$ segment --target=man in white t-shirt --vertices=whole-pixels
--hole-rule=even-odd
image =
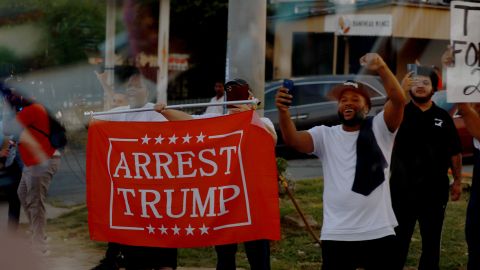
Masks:
[[[323,270],[354,270],[362,266],[365,270],[378,269],[388,269],[390,246],[393,242],[394,228],[397,224],[392,208],[391,203],[388,177],[389,173],[389,165],[395,134],[402,120],[405,97],[400,85],[381,57],[374,53],[368,53],[359,60],[362,66],[379,74],[382,79],[388,98],[383,111],[374,117],[366,120],[371,104],[366,86],[358,82],[348,81],[333,88],[330,95],[338,100],[338,113],[342,124],[333,127],[317,126],[307,131],[298,131],[290,117],[289,107],[292,97],[284,87],[280,88],[276,96],[276,105],[279,111],[280,126],[285,143],[300,152],[314,154],[321,159],[324,173],[323,214],[323,223],[321,235],[322,244]],[[365,166],[372,160],[379,160],[369,166]]]
[[[216,96],[212,97],[209,103],[216,104],[224,102],[224,86],[222,82],[220,81],[216,81],[214,87],[215,93],[216,91]],[[223,114],[223,106],[219,105],[215,106],[208,106],[206,109],[205,114],[215,113],[219,114]]]

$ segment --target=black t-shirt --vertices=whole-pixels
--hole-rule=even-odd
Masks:
[[[459,136],[452,119],[448,112],[437,106],[434,103],[430,109],[423,111],[411,102],[405,108],[403,121],[396,136],[392,157],[391,174],[392,193],[396,191],[406,191],[411,194],[419,194],[426,196],[437,191],[441,191],[448,192],[449,185],[448,176],[448,170],[451,164],[451,157],[461,152],[461,144]]]

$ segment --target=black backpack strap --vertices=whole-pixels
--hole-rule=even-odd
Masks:
[[[31,126],[27,126],[37,131],[42,134],[48,138],[49,138],[49,134],[47,134],[47,133],[32,125],[29,125]]]

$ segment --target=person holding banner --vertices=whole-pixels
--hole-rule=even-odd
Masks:
[[[150,269],[157,267],[154,269],[167,270],[177,268],[177,249],[173,248],[164,248],[146,247],[132,246],[109,242],[105,256],[96,267],[91,270],[114,270],[119,269],[118,258],[123,256],[125,266],[127,270]],[[132,68],[124,72],[130,75],[128,79],[126,92],[129,105],[115,108],[110,111],[140,108],[153,108],[155,104],[148,102],[149,94],[149,90],[147,86],[148,82],[139,72],[136,68]],[[116,121],[148,121],[157,122],[168,121],[162,115],[152,110],[148,111],[129,113],[122,113],[97,116],[96,118],[101,120]]]
[[[95,74],[101,85],[104,91],[104,99],[105,107],[106,109],[110,109],[122,106],[124,106],[128,105],[128,103],[127,98],[125,93],[117,91],[114,90],[113,85],[108,84],[107,77],[107,73],[105,72],[99,73],[95,70]]]
[[[264,239],[249,241],[244,243],[246,255],[252,270],[270,270],[270,244],[268,240]],[[217,255],[217,261],[216,270],[236,270],[236,255],[238,248],[237,242],[232,244],[218,245],[214,247]],[[253,100],[254,96],[247,82],[242,79],[234,79],[225,84],[226,101],[249,100]],[[180,111],[175,110],[165,109],[165,104],[157,104],[155,107],[156,111],[163,114],[169,120],[188,120],[196,118],[202,118],[217,117],[223,115],[216,113],[209,113],[202,116],[192,116]],[[256,105],[246,104],[240,105],[227,105],[228,110],[228,114],[233,114],[255,109]],[[269,118],[262,117],[260,118],[266,131],[268,131],[276,143],[277,137],[273,124]],[[221,108],[222,106],[217,106]]]
[[[470,198],[468,204],[466,218],[465,229],[466,239],[468,247],[468,262],[467,269],[469,270],[480,269],[480,230],[479,232],[480,224],[480,202],[479,198],[480,194],[480,103],[477,103],[472,106],[465,103],[458,104],[459,114],[463,117],[466,126],[471,135],[474,137],[474,144],[475,148],[474,153],[474,167],[472,179],[472,185],[470,191]]]
[[[459,200],[461,193],[461,171],[462,165],[461,144],[457,130],[449,113],[436,105],[431,98],[437,89],[438,75],[432,68],[417,66],[415,73],[408,73],[402,84],[412,100],[405,106],[404,117],[396,138],[392,158],[390,183],[393,208],[399,224],[395,229],[396,235],[394,269],[402,270],[408,254],[410,242],[418,220],[422,242],[422,252],[419,264],[419,269],[439,269],[441,236],[446,206],[449,198],[450,182],[447,169],[451,168],[454,180],[451,189],[451,201]]]
[[[391,204],[389,184],[389,163],[396,132],[401,123],[405,104],[405,96],[399,83],[382,58],[377,53],[368,53],[359,59],[362,66],[379,74],[385,87],[388,97],[384,110],[374,117],[367,117],[371,103],[366,85],[355,81],[347,81],[336,86],[330,91],[330,95],[338,101],[338,114],[342,124],[333,127],[317,126],[309,130],[298,131],[290,116],[289,107],[293,98],[283,86],[277,92],[275,101],[278,109],[280,126],[285,143],[300,152],[314,154],[321,159],[324,173],[323,212],[323,223],[321,235],[322,244],[323,270],[354,269],[361,267],[367,270],[376,269],[391,269],[391,264],[394,229],[397,223]]]
[[[246,255],[252,270],[270,270],[270,244],[268,240],[261,239],[261,240],[248,241],[244,243]],[[215,250],[217,255],[217,270],[236,270],[236,261],[237,243],[233,244],[230,244],[215,246]],[[247,82],[241,79],[235,79],[228,82],[225,85],[227,101],[231,101],[245,99],[253,99],[254,97]],[[261,119],[265,128],[272,136],[275,141],[278,139],[272,122],[268,118],[262,117]],[[228,113],[231,114],[254,109],[255,105],[235,105],[230,107]]]

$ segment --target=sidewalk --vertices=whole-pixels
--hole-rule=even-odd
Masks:
[[[8,213],[8,205],[7,201],[1,201],[0,204],[0,230],[4,231],[7,227]],[[47,217],[48,219],[52,219],[56,218],[65,213],[69,212],[72,209],[64,208],[58,208],[53,206],[49,204],[46,205]],[[20,223],[26,224],[27,222],[27,218],[24,213],[25,212],[21,211]]]
[[[49,256],[44,258],[45,269],[52,270],[88,270],[95,266],[103,257],[105,251],[86,247],[85,244],[75,239],[75,235],[72,235],[71,238],[63,238],[63,240],[60,232],[51,231],[51,227],[47,226],[47,232],[50,239],[48,243],[51,253]],[[54,219],[74,209],[75,208],[61,208],[55,207],[49,204],[46,204],[46,208],[48,219]],[[5,232],[7,228],[7,220],[8,204],[5,200],[0,203],[0,231]],[[25,230],[27,219],[22,210],[20,222],[22,228],[19,230]],[[215,268],[202,268],[180,267],[177,270],[215,270]],[[24,238],[29,238],[26,234]]]
[[[51,252],[50,256],[44,258],[44,262],[40,262],[38,265],[42,264],[46,266],[45,268],[50,270],[63,270],[67,269],[76,270],[82,270],[89,269],[97,263],[103,256],[102,252],[91,249],[84,249],[81,244],[74,240],[66,239],[60,239],[59,232],[51,232],[47,224],[47,233],[50,239],[48,243]],[[0,230],[3,232],[7,231],[8,209],[8,204],[5,200],[0,203]],[[54,219],[72,210],[69,208],[61,208],[55,207],[49,204],[46,204],[47,219]],[[22,235],[25,233],[27,224],[27,218],[22,209],[20,220],[21,226],[19,230],[20,236],[28,241],[28,235]]]

